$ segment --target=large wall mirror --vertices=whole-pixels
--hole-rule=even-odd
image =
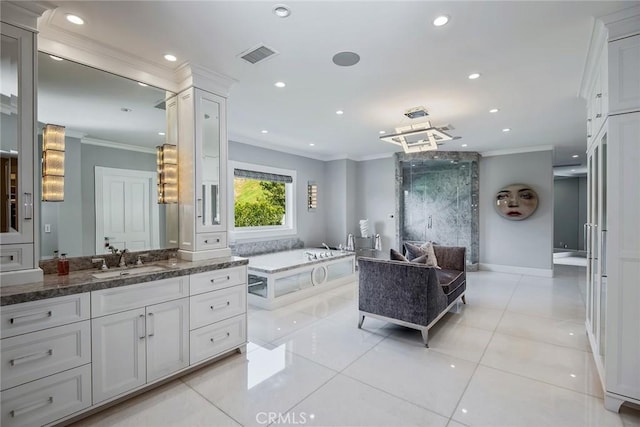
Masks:
[[[175,101],[176,94],[100,70],[59,58],[40,52],[38,56],[38,129],[40,145],[42,150],[42,130],[47,123],[65,127],[64,201],[58,202],[41,201],[40,247],[42,260],[51,258],[56,250],[71,256],[85,256],[109,252],[108,246],[134,251],[178,247],[178,204],[158,204],[156,196],[156,146],[169,142],[169,135],[175,134],[175,114],[167,114],[167,106]]]

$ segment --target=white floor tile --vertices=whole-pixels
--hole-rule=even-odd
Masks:
[[[504,312],[504,310],[483,307],[475,304],[474,300],[467,296],[467,304],[462,304],[461,309],[459,313],[448,313],[440,320],[450,324],[459,324],[487,330],[491,331],[495,330]]]
[[[263,425],[260,413],[284,413],[301,401],[336,374],[336,372],[287,351],[283,345],[272,350],[260,349],[230,358],[219,364],[215,364],[186,376],[183,381],[222,410],[243,425]]]
[[[248,315],[248,332],[249,340],[255,339],[264,342],[271,342],[288,334],[304,327],[318,320],[316,317],[284,307],[271,311],[264,311],[254,312]]]
[[[377,388],[381,389],[444,416],[450,416],[470,379],[477,364],[433,351],[424,347],[406,344],[402,341],[387,338],[343,371],[344,374]]]
[[[306,419],[305,425],[332,426],[446,426],[448,419],[439,415],[357,381],[339,374],[308,397],[289,412],[290,420],[295,416],[299,419],[304,415]]]
[[[611,427],[620,427],[622,423],[619,415],[606,410],[601,399],[489,368],[479,366],[468,388],[456,409],[453,419],[471,426],[514,426]]]
[[[275,345],[284,345],[286,349],[337,371],[342,370],[382,340],[387,334],[377,333],[375,329],[371,332],[359,328],[354,324],[345,324],[339,326],[331,321],[323,320],[310,325],[274,342]]]
[[[601,387],[592,354],[587,352],[561,346],[495,333],[480,363],[487,366],[559,386],[594,396],[601,397],[603,396]]]
[[[580,293],[576,286],[572,286],[565,288],[556,286],[550,287],[523,284],[517,288],[508,304],[507,310],[521,314],[573,321],[578,322],[584,321],[586,317],[584,302]]]
[[[204,398],[179,380],[176,380],[158,388],[131,399],[123,403],[84,419],[71,425],[75,427],[94,426],[115,427],[134,426],[139,427],[148,426],[187,427],[204,426],[240,426],[234,420],[226,415]]]

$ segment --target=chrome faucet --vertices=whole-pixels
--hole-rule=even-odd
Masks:
[[[120,253],[118,264],[119,267],[126,267],[126,259],[124,256],[125,253],[129,252],[128,249],[123,249]]]
[[[323,246],[329,251],[329,256],[333,256],[332,250],[331,249],[327,244],[323,242],[322,245]]]

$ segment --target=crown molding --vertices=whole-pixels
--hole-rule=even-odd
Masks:
[[[57,6],[50,2],[44,1],[34,1],[30,2],[22,1],[3,1],[0,2],[0,15],[2,22],[17,26],[24,29],[34,32],[38,32],[38,20],[45,12],[56,8]]]
[[[635,35],[640,34],[640,6],[635,6],[601,17],[600,19],[608,29],[608,41],[614,41],[623,38]]]
[[[146,147],[130,145],[111,141],[94,138],[81,137],[81,143],[84,144],[99,146],[116,149],[132,151],[145,153],[152,154],[156,154],[155,148]]]
[[[238,82],[237,80],[221,73],[216,72],[194,63],[184,63],[176,70],[175,75],[179,85],[178,93],[190,87],[195,87],[227,98],[233,85]]]
[[[534,152],[547,151],[553,151],[554,147],[551,145],[543,145],[539,146],[534,146],[508,149],[492,150],[480,152],[481,157],[487,157],[505,155],[517,154]]]
[[[349,159],[360,162],[363,161],[367,161],[383,159],[392,158],[395,154],[395,152],[386,152],[388,153],[384,153],[371,155],[356,157],[349,157]]]

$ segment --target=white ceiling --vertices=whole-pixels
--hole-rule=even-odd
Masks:
[[[595,17],[640,4],[636,2],[440,1],[287,1],[292,16],[282,19],[271,13],[276,1],[133,1],[53,1],[60,6],[40,23],[89,39],[99,45],[126,52],[162,68],[175,69],[185,62],[192,62],[237,80],[228,97],[228,139],[323,159],[344,158],[361,159],[379,157],[401,148],[379,140],[379,130],[393,132],[394,127],[411,123],[403,114],[407,108],[427,106],[433,125],[453,124],[452,135],[463,138],[445,143],[440,149],[481,152],[549,145],[556,147],[556,165],[583,163],[586,145],[585,104],[578,94]],[[262,43],[278,51],[278,55],[254,66],[239,58],[239,54]],[[344,50],[358,53],[362,60],[352,68],[333,65],[333,55]],[[65,13],[75,13],[85,19],[85,26],[75,26],[65,21]],[[450,23],[438,28],[430,23],[440,14],[449,15]],[[179,58],[175,63],[166,62],[162,56],[169,51]],[[482,73],[477,81],[466,78],[472,72]],[[274,88],[275,81],[286,81],[285,89]],[[499,108],[499,113],[489,114],[488,109]],[[338,110],[345,110],[341,117],[334,113]],[[571,154],[581,154],[579,159],[571,158]]]

